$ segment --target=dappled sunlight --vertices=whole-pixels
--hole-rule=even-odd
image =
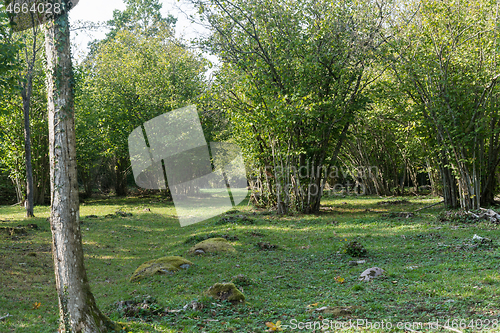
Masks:
[[[363,304],[373,316],[384,316],[387,311],[418,318],[406,304],[413,302],[424,309],[451,311],[457,303],[467,310],[471,303],[499,291],[500,277],[494,269],[495,252],[466,250],[464,243],[474,232],[490,238],[496,230],[477,230],[472,227],[453,229],[451,225],[441,225],[435,218],[428,214],[407,218],[385,216],[364,211],[361,205],[356,204],[356,209],[345,213],[336,211],[315,215],[290,215],[282,217],[273,214],[263,213],[246,206],[240,211],[231,212],[191,226],[181,227],[175,219],[151,212],[144,212],[143,208],[128,209],[117,201],[106,210],[98,206],[86,212],[109,212],[114,215],[104,218],[83,218],[82,226],[85,263],[92,289],[97,299],[114,316],[118,315],[113,305],[118,300],[132,299],[138,295],[154,294],[166,308],[176,310],[190,302],[211,285],[221,281],[229,281],[235,276],[242,274],[252,279],[255,284],[242,287],[250,302],[249,311],[256,312],[269,308],[292,312],[296,317],[301,315],[303,307],[319,301],[326,306],[356,305]],[[6,245],[2,249],[16,257],[3,266],[4,279],[0,281],[15,288],[5,291],[11,298],[19,290],[32,294],[31,298],[46,304],[54,295],[47,298],[35,285],[53,280],[50,253],[37,251],[50,249],[50,229],[45,222],[41,230],[29,232],[14,243],[7,237],[0,239]],[[130,275],[144,262],[166,256],[181,256],[193,262],[193,267],[168,275],[156,275],[134,283],[129,282]],[[235,246],[236,252],[231,254],[190,255],[186,252],[195,244],[208,237],[228,237],[229,243]],[[386,270],[386,276],[377,281],[361,284],[358,279],[362,270],[376,265]],[[359,258],[351,257],[344,252],[345,244],[355,240],[367,250],[366,256]],[[131,212],[132,216],[116,216],[115,211]],[[46,266],[34,266],[36,261],[43,257]],[[225,217],[245,215],[246,220],[230,219]],[[14,218],[7,225],[17,225],[22,217]],[[353,260],[366,260],[365,264],[349,265]],[[427,299],[436,300],[432,305],[422,305]],[[51,313],[52,318],[58,317],[55,305]],[[35,272],[39,274],[37,280],[27,277]],[[33,301],[21,301],[29,309]],[[385,199],[371,198],[372,204]],[[403,205],[398,211],[408,210],[408,205]],[[496,296],[491,299],[492,305],[499,301]],[[387,301],[384,295],[392,295],[392,301]],[[480,257],[482,265],[473,260]],[[252,315],[246,314],[253,320],[258,320]],[[29,255],[35,250],[36,258]],[[144,207],[135,201],[134,206]]]

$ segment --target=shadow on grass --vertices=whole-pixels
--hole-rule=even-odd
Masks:
[[[406,320],[427,322],[438,318],[493,319],[500,314],[500,276],[497,265],[500,254],[496,249],[456,248],[475,233],[497,240],[496,229],[492,226],[469,226],[453,229],[454,225],[439,223],[429,212],[412,218],[386,217],[363,209],[398,211],[420,208],[433,202],[428,199],[408,205],[381,206],[376,203],[388,198],[370,198],[326,199],[323,204],[336,209],[317,216],[302,215],[278,216],[242,206],[229,215],[243,215],[255,221],[251,224],[234,222],[218,223],[222,216],[182,228],[176,220],[172,203],[149,203],[150,199],[114,199],[106,204],[99,201],[87,202],[81,208],[82,214],[106,215],[120,209],[131,212],[133,216],[83,219],[82,234],[87,271],[92,289],[100,307],[115,320],[126,321],[131,332],[225,332],[264,332],[266,321],[289,323],[291,319],[306,321],[328,316],[313,311],[309,305],[324,306],[363,306],[364,312],[343,317],[337,320],[364,318],[375,320],[402,318]],[[43,219],[39,219],[42,228],[16,240],[0,235],[0,285],[5,286],[1,299],[7,306],[4,310],[15,316],[10,323],[0,323],[0,331],[45,332],[48,324],[54,332],[56,328],[57,310],[50,251],[50,231]],[[208,301],[206,309],[184,310],[184,305],[201,300],[201,293],[216,282],[228,282],[241,273],[254,282],[241,288],[247,299],[245,307],[232,307]],[[127,280],[142,262],[170,255],[180,255],[194,262],[194,267],[168,275],[154,276],[132,284]],[[211,233],[235,236],[231,241],[238,253],[198,256],[188,255],[187,251],[193,244],[189,239],[201,238]],[[154,296],[165,312],[144,322],[139,318],[122,318],[115,303],[144,296]],[[366,264],[352,265],[348,261],[357,260],[342,252],[346,240],[358,240],[367,249]],[[383,277],[368,283],[357,280],[362,271],[375,265],[387,271]],[[32,220],[9,218],[7,225],[25,224]],[[277,249],[257,247],[259,241],[277,245]],[[34,302],[41,302],[43,313],[32,309]],[[6,215],[13,215],[9,209],[3,209]],[[144,207],[150,208],[152,212],[143,212]],[[21,326],[28,322],[26,330]]]

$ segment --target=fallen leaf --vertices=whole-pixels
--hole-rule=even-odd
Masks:
[[[339,283],[343,284],[345,281],[345,279],[339,276],[335,277],[334,280],[338,283]]]
[[[267,322],[265,323],[268,328],[269,326],[269,331],[283,331],[283,329],[281,327],[281,321],[277,321],[275,325],[273,322]]]

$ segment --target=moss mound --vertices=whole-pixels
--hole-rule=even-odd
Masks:
[[[207,234],[199,235],[195,235],[191,236],[185,240],[184,244],[194,243],[198,243],[205,240],[212,238],[223,238],[229,241],[234,241],[239,239],[238,236],[234,235],[225,234],[213,233],[209,233]]]
[[[206,291],[203,294],[212,297],[221,301],[225,301],[226,300],[234,304],[241,303],[245,302],[245,297],[242,292],[239,291],[233,283],[216,283]]]
[[[237,215],[233,216],[225,215],[225,216],[221,218],[217,221],[216,220],[215,225],[223,225],[227,224],[244,225],[253,225],[256,223],[253,219],[248,217],[244,215]]]
[[[129,282],[133,282],[155,274],[172,274],[176,271],[189,268],[193,263],[181,257],[177,256],[170,256],[148,261],[142,264],[132,275]]]
[[[226,239],[222,238],[211,238],[197,244],[190,248],[189,253],[194,254],[214,253],[221,252],[237,252],[234,248]]]

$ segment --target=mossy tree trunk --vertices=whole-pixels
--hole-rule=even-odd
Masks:
[[[49,136],[50,168],[51,200],[51,212],[50,221],[52,233],[52,247],[57,290],[61,320],[60,331],[76,333],[94,333],[107,332],[115,328],[113,323],[100,312],[91,292],[84,265],[84,261],[80,227],[78,217],[79,213],[75,142],[74,113],[73,76],[70,49],[70,38],[67,13],[49,23],[46,32],[47,80],[48,100]]]

